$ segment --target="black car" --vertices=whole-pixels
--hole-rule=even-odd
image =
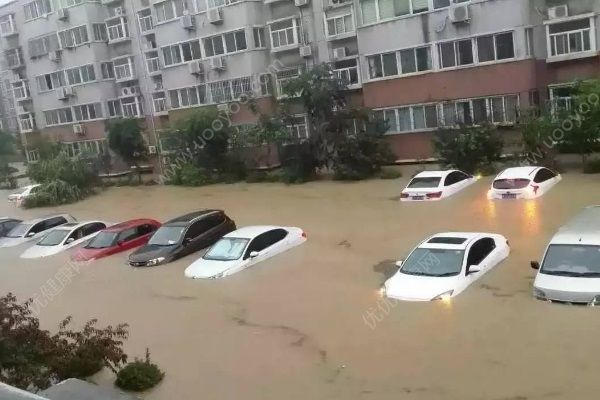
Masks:
[[[7,218],[0,217],[0,237],[3,237],[17,225],[22,221],[17,219]]]
[[[164,224],[155,232],[146,245],[133,252],[129,257],[129,265],[136,267],[152,266],[167,263],[210,246],[226,234],[236,229],[235,222],[231,219],[221,210],[203,210],[184,215],[169,221]]]

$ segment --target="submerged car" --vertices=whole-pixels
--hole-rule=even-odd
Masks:
[[[0,217],[0,237],[5,237],[5,235],[17,225],[23,221],[21,220],[8,217]]]
[[[231,219],[221,210],[202,210],[178,217],[163,224],[152,236],[146,245],[138,249],[129,256],[129,265],[136,267],[152,266],[170,262],[203,249],[212,245],[224,235],[236,229],[235,222]]]
[[[458,170],[446,170],[444,171],[424,171],[413,177],[401,194],[400,201],[434,201],[443,199],[453,195],[477,181],[475,177]]]
[[[114,225],[102,230],[93,238],[84,245],[73,250],[70,258],[74,261],[89,261],[105,257],[125,251],[133,249],[146,244],[150,238],[161,225],[161,223],[152,219],[136,219]]]
[[[469,286],[508,257],[510,250],[507,239],[501,235],[490,233],[473,233],[451,232],[437,234],[425,240],[411,252],[406,260],[396,262],[399,269],[396,274],[386,281],[381,291],[387,297],[405,301],[426,301],[447,300],[461,293]]]
[[[212,279],[221,278],[235,273],[301,244],[306,241],[306,234],[302,229],[295,227],[265,226],[248,226],[226,235],[209,249],[204,256],[193,263],[185,270],[185,277],[200,279]]]
[[[24,221],[18,224],[2,238],[0,238],[0,247],[11,247],[34,241],[40,239],[51,229],[71,222],[76,222],[75,218],[67,214],[60,214],[51,216],[33,219],[28,221]]]
[[[488,199],[533,199],[542,196],[562,179],[561,175],[554,172],[544,167],[526,166],[528,167],[518,167],[505,169],[495,178],[488,193]]]
[[[33,184],[20,188],[17,192],[13,193],[8,196],[8,200],[15,203],[19,205],[28,197],[36,193],[42,185],[38,184]]]
[[[600,237],[598,233],[600,229],[600,206],[592,206],[586,208],[578,215],[561,228],[551,239],[544,255],[542,263],[531,261],[531,267],[538,271],[533,286],[533,295],[538,299],[552,302],[583,305],[600,306]]]
[[[107,223],[100,221],[87,221],[85,222],[77,222],[64,224],[59,227],[49,230],[41,240],[22,253],[20,257],[29,259],[34,258],[41,258],[57,254],[61,252],[79,245],[94,237],[98,232],[107,227]]]

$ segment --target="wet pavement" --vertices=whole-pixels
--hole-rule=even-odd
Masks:
[[[78,272],[39,313],[44,328],[54,330],[65,315],[72,315],[77,324],[97,317],[101,324],[129,323],[131,335],[125,346],[130,355],[142,357],[149,346],[152,358],[167,374],[163,383],[146,397],[151,400],[184,399],[222,400],[313,399],[483,399],[502,400],[591,398],[596,395],[600,359],[595,355],[600,318],[594,308],[546,304],[531,298],[533,274],[528,261],[539,259],[552,234],[584,206],[600,203],[600,187],[595,176],[569,174],[544,197],[533,201],[490,202],[484,197],[492,178],[485,178],[450,199],[433,203],[399,203],[398,196],[407,179],[353,183],[316,182],[298,186],[275,184],[239,184],[192,188],[154,187],[112,188],[82,202],[52,210],[18,210],[1,200],[0,214],[28,217],[66,211],[80,220],[97,219],[117,222],[138,217],[152,217],[162,221],[199,208],[223,208],[239,225],[272,224],[303,227],[309,237],[306,244],[223,280],[199,281],[184,278],[183,271],[199,255],[192,255],[174,263],[147,269],[133,269],[125,265],[126,253],[78,267]],[[381,300],[377,289],[395,269],[393,264],[430,233],[453,231],[491,231],[505,235],[513,246],[511,256],[447,305],[440,303],[403,303]],[[68,263],[66,254],[42,260],[22,260],[17,257],[27,246],[0,250],[0,294],[11,290],[21,299],[42,294],[45,283]]]

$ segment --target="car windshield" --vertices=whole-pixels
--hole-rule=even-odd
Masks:
[[[23,237],[32,226],[33,225],[23,224],[17,224],[11,231],[6,234],[6,237],[11,238],[18,238]]]
[[[462,269],[464,250],[437,249],[433,249],[417,248],[411,254],[407,260],[402,265],[400,272],[405,274],[412,275],[439,277],[451,276],[458,275]]]
[[[90,249],[98,249],[110,247],[114,245],[118,234],[117,232],[112,232],[102,231],[96,236],[84,247]]]
[[[46,234],[42,240],[37,243],[38,246],[55,246],[60,244],[68,235],[72,231],[63,229],[59,229],[57,230],[53,230]]]
[[[551,245],[548,249],[541,270],[542,273],[551,275],[582,277],[600,277],[600,246],[582,245]]]
[[[441,177],[416,177],[418,178],[413,178],[409,184],[408,184],[407,188],[434,188],[439,186],[441,179]]]
[[[249,240],[244,238],[222,238],[209,249],[203,258],[207,260],[228,261],[236,260],[240,258]]]
[[[493,186],[496,189],[506,190],[515,189],[521,189],[526,187],[530,183],[530,179],[520,178],[518,179],[498,179],[494,181]]]
[[[177,244],[180,240],[186,227],[184,226],[161,226],[154,234],[149,241],[148,244],[153,245],[165,246],[169,246]]]

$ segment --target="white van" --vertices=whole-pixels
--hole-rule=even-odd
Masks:
[[[554,302],[595,306],[600,304],[600,206],[591,206],[586,208],[578,215],[560,229],[551,240],[545,253],[541,266],[539,262],[532,261],[530,266],[538,271],[534,284],[534,296],[539,299]]]

